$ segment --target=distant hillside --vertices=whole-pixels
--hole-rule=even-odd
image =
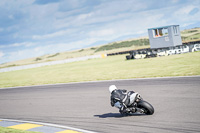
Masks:
[[[39,63],[44,62],[59,60],[62,60],[70,58],[80,57],[84,56],[91,55],[106,53],[106,54],[111,53],[125,51],[143,48],[147,48],[150,47],[148,37],[140,37],[142,38],[137,38],[120,41],[109,43],[104,45],[87,48],[77,50],[73,51],[64,52],[60,53],[50,54],[34,58],[31,58],[23,60],[12,62],[7,63],[3,64],[0,64],[0,68],[10,67],[23,65]],[[189,41],[200,40],[200,28],[192,28],[194,29],[190,29],[181,31],[182,41],[185,42]]]
[[[116,42],[106,45],[100,47],[95,50],[95,52],[103,51],[107,51],[115,49],[125,48],[134,46],[136,47],[145,46],[149,46],[149,39],[143,38],[144,39],[140,39],[128,41]]]
[[[185,30],[181,32],[182,40],[184,42],[198,40],[200,40],[200,28],[195,28],[191,29]]]

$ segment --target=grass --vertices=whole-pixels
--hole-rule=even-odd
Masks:
[[[0,127],[0,133],[39,133],[39,132],[25,131],[14,129],[4,127]]]
[[[195,29],[191,29],[185,30],[181,32],[182,40],[183,41],[187,41],[185,42],[199,40],[200,38],[200,28],[193,28]]]
[[[121,79],[140,78],[155,77],[178,76],[200,75],[200,52],[193,52],[195,53],[190,53],[170,56],[145,59],[135,60],[125,60],[125,55],[112,56],[105,58],[99,59],[95,59],[84,61],[70,63],[43,67],[24,70],[15,71],[11,72],[0,73],[0,88],[8,87],[23,86],[37,85],[48,84],[62,83],[77,82],[89,81],[108,80]]]

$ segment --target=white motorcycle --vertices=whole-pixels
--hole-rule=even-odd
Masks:
[[[120,98],[115,98],[116,102],[114,102],[114,106],[119,109],[120,109],[124,106],[126,106],[126,107],[125,111],[121,112],[119,112],[123,115],[128,115],[138,112],[143,113],[141,114],[152,115],[154,113],[154,109],[152,105],[146,101],[144,101],[140,94],[136,92],[135,94],[132,90],[132,92],[124,93],[123,92],[121,93],[123,96],[123,100],[120,100]],[[111,92],[111,97],[112,95],[112,94],[115,95],[112,92],[116,90],[117,89],[114,85],[110,87],[109,90]],[[118,93],[119,95],[118,91],[117,93],[114,93],[117,94]],[[119,101],[124,101],[122,102]],[[125,105],[123,104],[126,103]]]

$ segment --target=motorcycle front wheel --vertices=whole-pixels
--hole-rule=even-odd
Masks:
[[[143,100],[141,100],[138,104],[138,108],[143,109],[145,114],[150,115],[152,115],[154,113],[154,109],[152,105],[149,103]]]

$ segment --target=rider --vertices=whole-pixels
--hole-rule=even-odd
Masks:
[[[127,107],[131,104],[133,103],[130,103],[130,96],[133,94],[139,94],[134,92],[135,91],[131,91],[127,92],[127,90],[116,89],[118,88],[114,85],[111,85],[109,88],[109,90],[111,94],[111,104],[112,108],[114,106],[118,108],[119,108],[119,112],[122,114],[126,114],[128,112],[133,112],[133,113],[137,110],[133,107]]]

